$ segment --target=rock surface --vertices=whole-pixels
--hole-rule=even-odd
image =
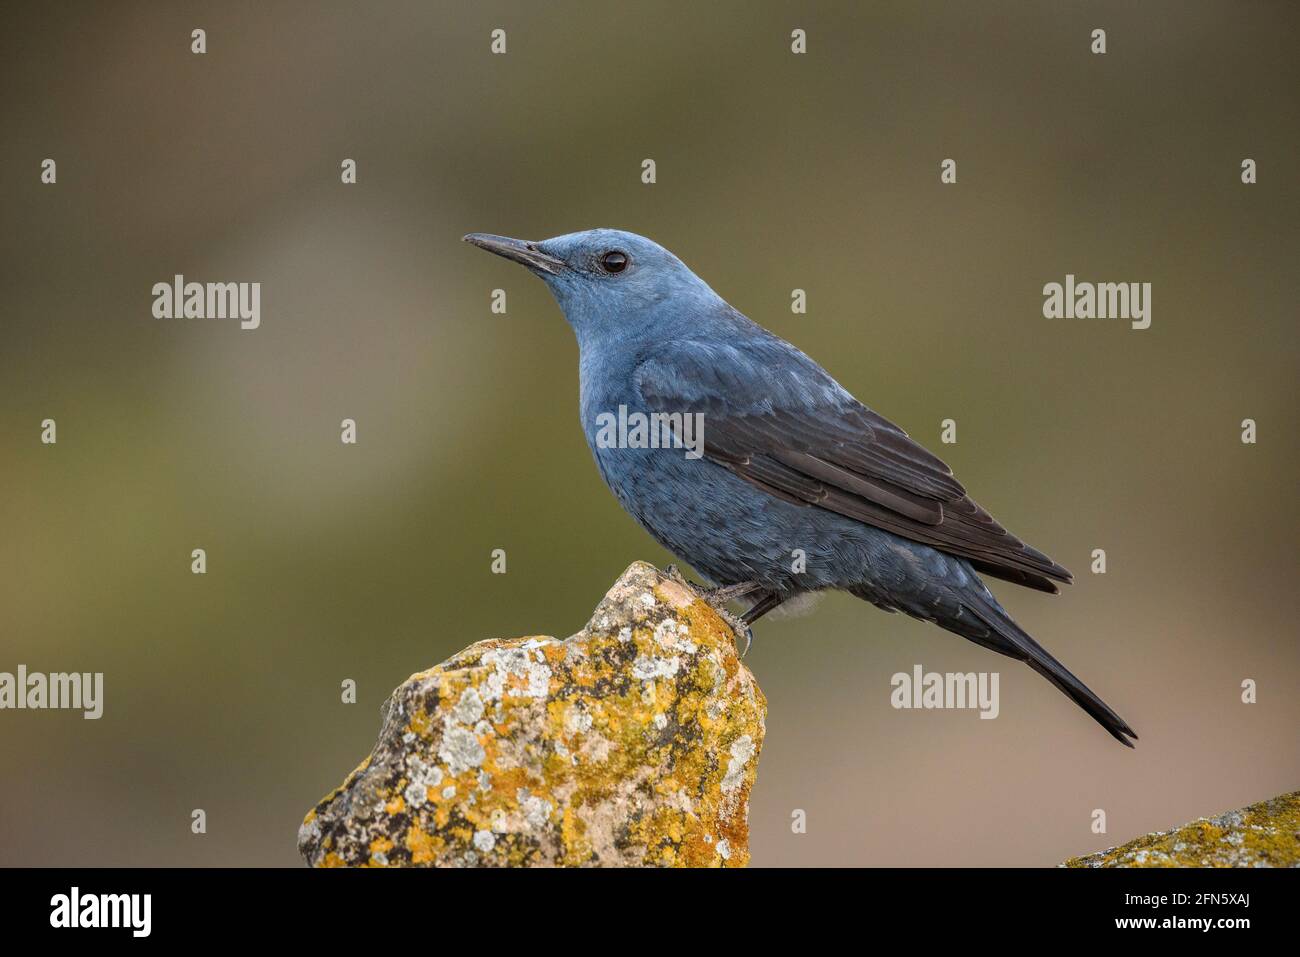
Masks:
[[[748,861],[748,804],[764,734],[766,702],[752,675],[737,657],[732,629],[693,591],[646,563],[634,563],[616,582],[582,631],[565,640],[540,637],[480,641],[435,668],[415,674],[394,691],[384,709],[381,732],[371,755],[307,815],[299,832],[299,851],[312,866],[520,866],[577,865],[744,866]]]
[[[1300,867],[1300,790],[1211,818],[1203,818],[1178,828],[1141,837],[1126,844],[1063,862],[1065,867]]]

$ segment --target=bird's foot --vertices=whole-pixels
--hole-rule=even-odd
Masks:
[[[729,625],[737,637],[744,637],[744,646],[739,655],[742,659],[747,656],[753,641],[753,629],[741,618],[733,615],[728,611],[722,610],[718,613]]]
[[[688,588],[706,602],[733,631],[736,636],[744,639],[744,648],[739,655],[744,658],[752,645],[753,635],[750,625],[742,617],[734,615],[726,607],[729,602],[740,599],[760,590],[763,586],[756,582],[748,581],[726,586],[710,588],[694,584],[686,579],[676,564],[669,564],[665,570],[670,578]]]
[[[731,601],[744,598],[761,589],[763,585],[752,581],[747,581],[727,586],[723,586],[715,588],[701,590],[704,597],[712,604],[716,606],[724,606]]]

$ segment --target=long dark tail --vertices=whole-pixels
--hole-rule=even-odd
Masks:
[[[932,607],[930,611],[939,613],[937,623],[944,628],[993,651],[1027,663],[1032,669],[1044,677],[1085,711],[1119,742],[1131,748],[1138,735],[1121,717],[1013,621],[995,600],[976,583],[975,587],[964,590],[959,599],[960,604],[954,608]]]
[[[1098,696],[1014,622],[998,604],[979,596],[974,600],[968,600],[963,595],[963,603],[989,630],[983,641],[968,635],[963,635],[1007,656],[1024,661],[1077,704],[1118,741],[1128,747],[1134,747],[1130,738],[1135,740],[1139,737],[1128,724]]]

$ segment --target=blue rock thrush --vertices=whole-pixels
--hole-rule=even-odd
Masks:
[[[740,597],[753,602],[740,621],[743,628],[797,594],[828,589],[844,590],[889,612],[901,611],[1030,665],[1127,746],[1136,735],[1127,723],[1014,622],[980,579],[980,573],[1055,594],[1054,581],[1071,582],[1069,571],[1009,533],[969,497],[946,464],[856,399],[806,354],[739,313],[669,251],[638,234],[599,228],[536,242],[472,233],[464,240],[525,266],[546,282],[575,332],[580,350],[580,417],[599,471],[619,502],[655,539],[717,586],[706,594],[717,607]],[[673,431],[659,442],[655,426]]]

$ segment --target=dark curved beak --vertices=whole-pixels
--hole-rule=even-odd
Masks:
[[[540,250],[536,242],[522,240],[482,233],[471,233],[464,236],[463,240],[502,257],[521,264],[535,271],[542,271],[556,276],[567,265],[561,260],[548,255]]]

